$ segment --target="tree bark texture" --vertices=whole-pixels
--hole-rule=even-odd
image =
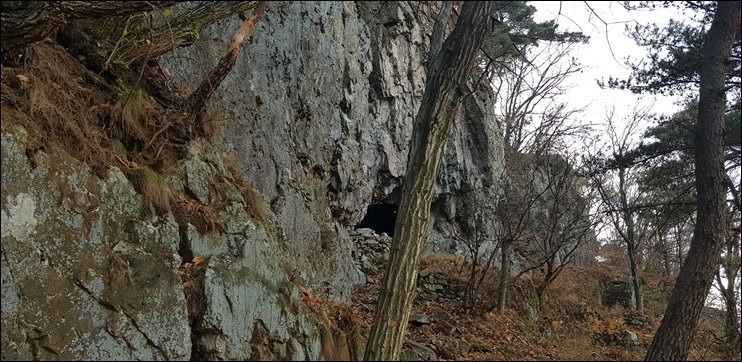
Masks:
[[[726,308],[725,329],[726,346],[728,353],[735,355],[740,354],[742,338],[739,328],[739,317],[737,307],[739,304],[738,300],[736,282],[740,269],[740,239],[736,231],[728,230],[725,246],[725,256],[721,263],[727,283],[725,284],[721,278],[721,269],[715,276],[718,285],[725,303]],[[732,220],[728,221],[731,225]]]
[[[740,1],[719,1],[713,21],[707,35],[700,77],[699,106],[695,138],[695,171],[698,200],[697,220],[689,252],[681,269],[662,322],[647,352],[645,360],[686,360],[704,303],[711,286],[713,277],[720,265],[720,254],[724,241],[725,199],[724,178],[723,128],[725,111],[725,77],[732,46],[740,31]]]
[[[388,263],[365,353],[365,360],[397,360],[400,354],[415,292],[419,254],[427,237],[434,186],[446,140],[460,95],[457,91],[458,86],[466,81],[474,62],[478,48],[490,26],[489,17],[494,11],[496,2],[464,2],[461,15],[454,29],[443,45],[439,53],[434,55],[422,101],[414,124],[402,196]]]
[[[157,57],[179,47],[190,45],[200,37],[200,33],[205,27],[229,16],[253,9],[259,1],[245,1],[203,2],[173,17],[164,15],[163,9],[177,3],[173,1],[150,2],[140,1],[117,1],[105,2],[83,1],[35,1],[27,2],[11,1],[2,3],[2,53],[13,50],[43,39],[64,28],[70,27],[72,20],[86,21],[95,18],[95,22],[88,21],[87,26],[95,28],[95,39],[80,38],[84,31],[71,32],[69,51],[90,58],[86,64],[97,70],[106,69],[112,65],[121,65],[127,67],[137,62]],[[145,12],[162,13],[162,19],[155,26],[150,17],[137,15]],[[101,29],[100,24],[105,24],[105,29]]]
[[[173,5],[176,1],[75,1],[3,1],[0,7],[2,11],[1,20],[1,34],[3,52],[27,45],[50,36],[70,19],[99,18],[127,15],[138,12],[146,11]]]
[[[253,9],[257,6],[258,1],[222,1],[217,2],[205,2],[189,10],[152,30],[146,29],[133,35],[132,41],[127,41],[126,46],[122,46],[112,57],[114,61],[127,66],[142,59],[156,57],[177,48],[190,45],[199,39],[201,31],[208,26],[229,16]],[[148,46],[143,48],[140,40],[149,40]]]

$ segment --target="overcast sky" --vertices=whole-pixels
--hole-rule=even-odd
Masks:
[[[560,30],[581,31],[590,37],[590,41],[576,49],[574,55],[585,69],[580,75],[574,77],[571,82],[572,86],[564,96],[565,100],[575,108],[586,106],[582,121],[593,122],[605,120],[606,109],[615,105],[617,116],[622,117],[627,116],[637,103],[651,106],[653,113],[669,115],[681,109],[675,103],[677,98],[647,95],[637,95],[625,90],[600,89],[595,79],[606,79],[610,76],[626,79],[631,73],[625,65],[625,58],[640,59],[646,56],[648,50],[637,45],[625,32],[625,25],[638,23],[643,24],[656,23],[661,26],[665,25],[671,17],[679,20],[681,16],[676,9],[638,10],[627,11],[620,2],[583,1],[530,1],[538,10],[534,17],[539,21],[556,19]]]

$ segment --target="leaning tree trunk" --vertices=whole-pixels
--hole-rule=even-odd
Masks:
[[[695,138],[695,170],[698,199],[698,215],[690,250],[681,269],[662,322],[647,352],[646,360],[686,360],[704,303],[711,286],[713,277],[720,264],[720,254],[724,241],[725,199],[724,178],[723,128],[725,111],[725,76],[733,42],[740,34],[740,1],[720,2],[707,36],[700,75],[699,105]]]
[[[434,55],[422,101],[414,124],[401,203],[395,227],[388,263],[365,354],[365,360],[397,360],[400,354],[412,304],[416,284],[419,255],[427,236],[433,191],[446,139],[456,111],[456,106],[461,96],[457,90],[458,86],[466,81],[476,58],[477,50],[489,28],[488,19],[494,10],[495,2],[466,2],[454,29],[443,45],[439,53]]]

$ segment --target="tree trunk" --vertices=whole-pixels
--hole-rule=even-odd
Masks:
[[[672,273],[672,269],[670,261],[670,255],[671,253],[670,246],[668,246],[668,242],[666,237],[662,235],[661,239],[663,252],[662,254],[663,258],[663,263],[665,274],[666,276],[670,276]]]
[[[641,287],[638,278],[637,247],[638,243],[633,215],[633,210],[630,209],[627,196],[626,173],[626,167],[619,168],[619,191],[623,217],[626,230],[626,237],[627,251],[630,264],[630,271],[632,278],[632,287],[634,291],[635,302],[633,308],[639,311],[643,311],[643,299]]]
[[[478,48],[490,26],[487,22],[495,7],[495,2],[466,2],[456,26],[444,43],[439,53],[435,54],[421,104],[414,124],[402,197],[386,270],[365,354],[365,360],[397,360],[401,351],[415,290],[419,255],[427,236],[434,187],[447,135],[453,120],[460,95],[457,91],[458,86],[466,81],[474,62]]]
[[[151,24],[150,18],[133,14],[148,12],[159,12],[177,2],[171,1],[150,2],[142,1],[116,1],[106,2],[84,1],[33,1],[29,2],[6,1],[2,3],[2,52],[5,53],[43,39],[63,29],[69,43],[67,47],[71,54],[84,56],[86,66],[96,71],[106,70],[113,65],[128,67],[137,62],[155,58],[176,48],[189,45],[198,39],[202,30],[215,22],[238,13],[250,10],[257,6],[257,1],[204,2],[184,11],[176,17],[166,17],[160,25]],[[95,39],[86,28],[94,28]],[[96,19],[93,23],[84,19]]]
[[[233,67],[236,62],[239,53],[243,46],[243,42],[245,37],[251,30],[263,15],[267,7],[268,1],[260,1],[254,10],[252,15],[244,20],[243,23],[233,35],[228,52],[219,62],[215,68],[206,77],[199,86],[188,98],[185,105],[190,117],[189,127],[191,128],[191,133],[204,134],[204,129],[203,118],[207,102]]]
[[[726,307],[725,330],[726,345],[730,354],[734,355],[739,354],[741,346],[740,347],[741,337],[740,332],[738,328],[739,318],[737,311],[737,305],[738,305],[734,282],[734,279],[728,279],[728,287],[723,291],[723,295]]]
[[[501,274],[498,288],[497,303],[497,308],[499,315],[504,313],[506,301],[507,281],[510,276],[511,271],[510,270],[511,248],[510,249],[511,242],[507,241],[503,242],[501,250]]]
[[[70,19],[101,18],[126,15],[138,12],[155,10],[164,7],[174,5],[176,1],[75,1],[4,1],[0,4],[2,23],[1,29],[2,49],[3,53],[10,50],[30,44],[50,36]]]
[[[727,282],[726,286],[722,283],[720,271],[716,275],[717,279],[726,307],[725,332],[727,350],[730,355],[738,355],[742,347],[740,344],[742,339],[739,328],[739,317],[737,309],[738,303],[738,292],[736,286],[736,280],[740,270],[740,259],[739,252],[740,250],[739,237],[733,234],[727,237],[726,244],[725,256],[722,263],[725,278]],[[730,217],[729,224],[733,222]]]
[[[698,200],[697,220],[689,252],[681,269],[662,322],[647,352],[646,360],[686,360],[704,303],[711,286],[713,277],[719,267],[720,254],[724,241],[726,195],[724,185],[723,129],[725,110],[725,77],[732,46],[740,31],[740,1],[724,2],[720,1],[706,39],[700,77],[699,105],[695,138],[695,171]]]
[[[638,276],[638,267],[635,258],[636,253],[633,247],[628,247],[628,253],[630,265],[630,270],[632,278],[632,287],[634,291],[634,295],[635,299],[634,309],[638,311],[643,311],[643,295],[641,285]]]

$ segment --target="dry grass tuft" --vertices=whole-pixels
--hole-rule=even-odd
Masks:
[[[141,192],[147,202],[162,211],[169,211],[171,208],[172,195],[165,177],[145,166],[138,170],[139,175],[139,179],[141,183]]]
[[[108,115],[110,98],[107,94],[94,86],[96,76],[89,71],[60,47],[39,43],[27,48],[25,66],[18,68],[3,67],[3,124],[7,121],[24,126],[30,135],[31,148],[39,148],[52,144],[59,145],[69,153],[88,164],[100,175],[113,160],[110,148],[111,142],[100,126]]]
[[[267,226],[269,219],[266,211],[263,205],[262,199],[256,190],[249,185],[245,186],[238,183],[238,187],[245,201],[246,205],[246,212],[252,217],[259,221],[264,225]]]
[[[155,112],[155,101],[142,87],[126,92],[120,92],[115,103],[112,108],[112,119],[115,123],[116,127],[123,131],[123,135],[128,135],[140,140],[144,140],[151,136],[146,127],[147,125],[154,126],[154,122],[151,122],[150,118]]]
[[[361,356],[363,347],[361,329],[360,325],[361,317],[354,308],[338,302],[329,301],[313,292],[311,288],[306,288],[301,286],[297,286],[303,296],[304,304],[319,317],[321,323],[321,334],[322,356],[327,360],[358,360]]]
[[[220,228],[218,214],[211,206],[205,205],[197,201],[178,193],[172,193],[172,208],[175,218],[179,225],[185,225],[189,223],[195,226],[198,231],[203,234],[210,232],[216,231]]]
[[[112,148],[115,155],[115,156],[119,156],[122,159],[127,160],[128,158],[128,151],[121,141],[120,141],[116,139],[112,141]]]
[[[145,204],[155,207],[160,212],[166,212],[171,210],[172,196],[172,192],[167,184],[167,180],[164,176],[148,167],[126,159],[118,155],[122,153],[125,155],[126,150],[120,142],[114,141],[114,151],[119,154],[114,156],[118,162],[120,167],[139,193],[143,195]]]

